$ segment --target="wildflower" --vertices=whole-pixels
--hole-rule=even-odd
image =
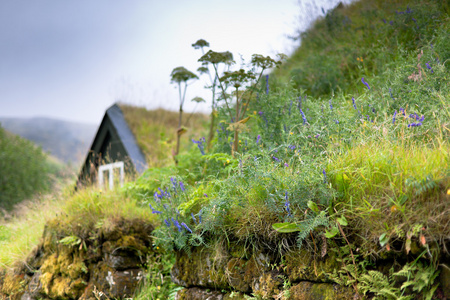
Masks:
[[[404,115],[402,116],[406,116],[405,111],[403,108],[400,108],[399,111],[400,112]]]
[[[320,134],[318,134],[314,136],[316,137],[314,138],[319,138],[320,136]]]
[[[269,75],[267,75],[265,76],[266,82],[266,94],[269,94]]]
[[[273,159],[278,162],[280,161],[277,157],[273,156],[272,157]]]
[[[202,194],[206,197],[208,197],[208,195],[206,193]]]
[[[288,193],[286,190],[285,195],[285,200],[286,200],[284,205],[287,212],[288,212],[288,215],[290,218],[291,214],[290,207],[290,203],[288,199]]]
[[[435,73],[434,72],[432,68],[427,61],[426,65],[429,70],[431,70],[431,73]]]
[[[291,145],[287,147],[291,149],[291,150],[295,150],[296,146],[295,145]]]
[[[185,190],[184,184],[180,181],[179,184],[182,191],[184,192]]]
[[[332,102],[331,98],[329,101],[329,106],[331,111],[333,109]]]
[[[352,101],[354,109],[357,110],[357,109],[354,97],[352,97]]]
[[[290,135],[294,135],[293,134],[292,130],[291,132],[289,132]]]
[[[389,88],[389,92],[392,99],[395,100],[395,98],[394,98],[392,93],[391,88]]]
[[[419,25],[417,24],[417,20],[414,18],[412,18],[412,19],[416,25],[416,28],[419,29]]]
[[[165,223],[167,227],[170,227],[170,222],[166,219],[164,219],[164,223]]]
[[[302,98],[303,97],[299,96],[298,105],[299,111],[301,111],[302,103]]]
[[[254,112],[253,112],[255,116],[257,113],[255,110]]]
[[[396,109],[394,112],[392,123],[395,124],[396,117],[397,111]]]
[[[366,82],[365,81],[363,76],[361,79],[361,80],[364,85],[366,85],[366,86],[370,91],[370,87],[368,83]]]
[[[173,223],[178,230],[180,233],[182,229],[181,228],[179,222],[172,217],[171,219]]]
[[[201,138],[197,141],[193,139],[192,140],[193,143],[197,144],[197,145],[199,149],[203,156],[204,154],[205,156],[204,147],[203,143],[205,142],[205,138],[203,138],[205,137]]]
[[[154,196],[154,198],[157,203],[161,202],[160,201],[160,196],[157,191],[156,193],[155,191]]]
[[[191,213],[191,216],[195,224],[198,225],[198,224],[195,217],[193,213]]]
[[[175,178],[171,177],[170,180],[172,184],[175,191],[176,191],[177,185],[177,180]]]
[[[389,24],[392,25],[393,25],[393,21],[390,21]]]
[[[307,120],[305,115],[302,110],[303,109],[300,109],[301,117],[302,115],[303,123],[306,124],[307,122]]]
[[[228,160],[227,158],[226,163],[229,164],[230,162],[229,158]]]
[[[162,214],[162,212],[157,210],[153,208],[151,204],[149,204],[150,209],[151,209],[153,214]]]
[[[286,167],[289,167],[288,163],[284,163],[285,168]]]
[[[185,229],[191,233],[192,233],[192,231],[183,221],[181,224]]]
[[[325,169],[324,168],[322,172],[324,176],[324,183],[328,182],[327,181],[327,177]]]
[[[385,25],[387,23],[385,19],[383,18],[382,20],[384,23]]]
[[[413,127],[417,127],[422,125],[422,123],[418,122],[420,123],[414,123],[408,124],[408,128]]]
[[[336,122],[334,123],[339,124],[339,121],[337,120],[334,121]]]

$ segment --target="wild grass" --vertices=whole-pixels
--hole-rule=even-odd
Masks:
[[[16,261],[24,261],[31,251],[39,242],[42,237],[42,234],[47,221],[52,218],[61,213],[62,209],[61,204],[54,196],[44,196],[43,199],[25,201],[16,207],[13,215],[7,219],[3,219],[0,223],[0,268],[11,267]]]

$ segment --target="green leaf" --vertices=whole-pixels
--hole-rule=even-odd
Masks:
[[[309,200],[307,204],[308,207],[313,211],[317,213],[319,212],[319,209],[316,203],[310,200]]]
[[[326,230],[325,235],[326,238],[332,238],[338,234],[339,232],[338,228],[335,226],[333,227],[332,227],[330,231]]]
[[[343,217],[337,218],[337,222],[342,226],[347,226],[348,224],[347,220],[346,220],[345,216],[341,216]]]
[[[388,243],[389,239],[389,238],[386,233],[383,233],[379,238],[380,244],[382,247],[386,245]]]
[[[288,233],[300,231],[302,230],[302,226],[297,225],[299,224],[291,223],[276,223],[271,226],[275,229],[275,230],[281,233]]]

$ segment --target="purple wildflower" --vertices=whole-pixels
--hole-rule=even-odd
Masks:
[[[339,121],[337,120],[334,121],[336,122],[334,123],[339,124]]]
[[[177,180],[175,178],[171,177],[170,180],[172,184],[175,191],[176,191],[177,185]]]
[[[150,209],[151,209],[153,214],[161,214],[163,213],[153,208],[151,204],[149,204]]]
[[[156,191],[154,194],[154,198],[157,203],[161,202],[160,201],[160,197],[158,196],[160,196]]]
[[[167,227],[170,227],[170,222],[166,219],[164,219],[164,223],[165,223]]]
[[[354,109],[357,110],[357,109],[354,97],[352,97],[352,101]]]
[[[288,149],[295,150],[296,146],[295,145],[291,145],[287,147],[290,148]]]
[[[178,230],[180,233],[182,229],[181,228],[179,222],[172,217],[171,219],[173,223]]]
[[[316,137],[314,138],[319,138],[320,136],[320,134],[318,134],[314,136]]]
[[[288,215],[290,218],[291,214],[290,207],[290,203],[288,199],[288,193],[286,190],[285,195],[285,200],[286,200],[284,205],[287,212],[288,212]]]
[[[333,109],[332,102],[331,98],[329,101],[329,106],[331,111]]]
[[[399,111],[400,112],[404,115],[402,116],[406,116],[405,111],[403,108],[400,108]]]
[[[412,18],[412,19],[416,25],[416,28],[419,29],[419,25],[417,24],[417,20],[414,18]]]
[[[395,98],[393,96],[391,88],[389,88],[389,92],[392,99],[395,100]]]
[[[393,25],[393,21],[390,21],[389,24],[392,25]]]
[[[267,75],[265,76],[266,82],[266,94],[269,94],[269,75]]]
[[[272,159],[273,159],[278,162],[280,161],[277,157],[273,156],[272,155]]]
[[[205,156],[204,147],[203,143],[205,142],[205,138],[203,138],[205,137],[201,138],[197,141],[193,139],[192,140],[193,143],[197,144],[197,145],[199,149],[203,156],[204,154]]]
[[[408,128],[411,127],[417,127],[422,125],[422,123],[418,122],[420,123],[414,123],[408,124]]]
[[[198,224],[195,217],[193,213],[191,213],[191,216],[195,224],[198,225]]]
[[[299,111],[301,111],[302,103],[302,98],[303,97],[299,96],[298,105]]]
[[[387,23],[385,19],[383,18],[382,20],[384,23],[385,25]]]
[[[183,221],[181,224],[185,229],[191,233],[192,233],[192,231]]]
[[[257,113],[261,116],[264,114],[262,113],[264,112],[260,111]]]
[[[435,73],[434,72],[432,68],[427,61],[426,65],[429,70],[431,70],[431,73]]]
[[[208,195],[206,193],[202,194],[206,197],[208,197]]]
[[[324,183],[328,182],[327,181],[327,177],[325,169],[323,169],[322,174],[323,172],[324,179]]]
[[[303,123],[306,124],[307,122],[307,120],[305,115],[302,110],[303,109],[300,109],[301,117],[302,115]]]
[[[284,163],[285,168],[286,167],[289,167],[288,163]]]
[[[393,117],[392,123],[395,124],[397,112],[397,110],[395,110]]]
[[[366,84],[366,86],[370,91],[370,87],[369,84],[364,80],[364,76],[363,78],[362,76],[361,81],[365,86]]]
[[[179,184],[182,191],[184,192],[185,190],[184,184],[180,181]]]

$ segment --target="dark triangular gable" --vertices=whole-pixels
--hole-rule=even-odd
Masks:
[[[105,163],[120,161],[125,161],[126,171],[130,173],[135,172],[141,174],[147,167],[145,157],[137,144],[136,140],[126,122],[120,107],[116,103],[107,110],[98,130],[81,171],[78,180],[78,184],[89,182],[96,180],[98,167],[100,162]]]

